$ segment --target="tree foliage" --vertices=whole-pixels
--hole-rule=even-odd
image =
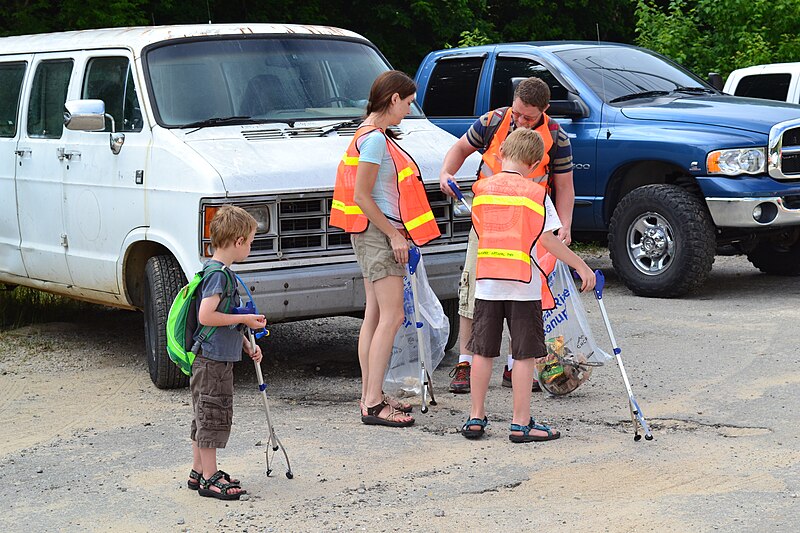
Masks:
[[[637,43],[644,47],[657,51],[673,59],[702,76],[712,71],[727,76],[733,69],[764,63],[800,61],[800,3],[795,0],[673,0],[666,2],[656,2],[652,0],[638,0],[636,8],[636,21]]]

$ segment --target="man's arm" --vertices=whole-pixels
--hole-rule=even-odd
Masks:
[[[573,180],[573,172],[570,170],[569,172],[553,174],[552,177],[556,200],[555,207],[562,225],[558,232],[559,239],[568,247],[571,243],[571,228],[574,205],[575,195]]]
[[[440,174],[440,190],[445,194],[451,197],[455,197],[455,195],[447,184],[447,180],[454,179],[454,174],[458,171],[468,157],[478,149],[471,145],[467,139],[465,134],[450,148],[445,156]]]

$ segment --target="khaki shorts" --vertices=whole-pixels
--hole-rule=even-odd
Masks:
[[[468,245],[464,267],[459,284],[458,297],[459,295],[459,315],[465,318],[472,319],[474,314],[476,277],[475,273],[477,260],[478,238],[474,229],[470,229]]]
[[[518,360],[543,357],[547,354],[545,345],[541,301],[495,301],[478,299],[475,303],[475,310],[471,336],[467,346],[468,350],[476,354],[486,357],[499,357],[503,333],[504,318],[509,327],[511,340],[510,347],[513,359]]]
[[[191,426],[191,439],[197,442],[199,448],[225,448],[230,435],[233,415],[233,362],[221,362],[197,356],[193,362],[190,386],[194,416]]]
[[[403,277],[406,273],[406,267],[395,260],[389,237],[374,225],[370,223],[364,232],[351,235],[351,242],[363,276],[371,282],[374,282],[389,276],[396,276]]]

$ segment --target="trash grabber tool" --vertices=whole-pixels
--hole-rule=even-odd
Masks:
[[[418,349],[418,358],[420,365],[420,380],[422,392],[422,401],[421,412],[425,414],[428,410],[428,404],[432,405],[436,405],[436,401],[433,393],[432,382],[428,369],[431,364],[428,341],[424,337],[422,329],[423,325],[418,304],[417,282],[416,273],[421,257],[421,253],[419,248],[412,245],[409,251],[408,269],[411,287],[412,297],[412,303],[415,325],[417,331]]]
[[[287,452],[275,433],[274,427],[271,421],[271,415],[266,392],[266,388],[260,363],[253,360],[258,380],[258,386],[263,402],[268,430],[267,448],[265,452],[266,468],[266,475],[269,477],[272,471],[270,455],[270,448],[274,454],[280,449],[284,457],[287,469],[285,476],[289,479],[293,479],[293,474]],[[238,314],[259,314],[251,294],[247,287],[238,275],[235,275],[247,293],[249,300],[246,305],[233,309]],[[247,332],[251,350],[255,352],[256,344],[256,338],[260,338],[269,335],[269,331],[265,327],[257,331],[247,328]]]
[[[447,184],[456,196],[457,198],[467,210],[471,213],[471,208],[457,184],[457,183],[452,180],[447,180]]]
[[[618,346],[611,327],[603,301],[602,296],[605,280],[603,273],[599,270],[595,270],[596,282],[594,293],[600,309],[608,335],[612,345],[613,351],[627,391],[629,402],[629,407],[635,434],[633,439],[638,442],[641,438],[638,427],[642,428],[646,440],[652,440],[653,436],[642,412],[634,395],[620,355],[622,351]]]

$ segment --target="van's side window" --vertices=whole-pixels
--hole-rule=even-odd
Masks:
[[[53,60],[41,62],[37,67],[33,82],[28,109],[27,132],[32,137],[61,138],[64,119],[63,115],[69,81],[73,65],[73,60]]]
[[[484,61],[483,57],[469,57],[443,60],[437,62],[431,75],[424,101],[424,111],[427,115],[437,117],[470,117],[475,115],[475,100],[481,71]]]
[[[495,68],[490,103],[490,109],[495,109],[512,104],[514,90],[513,83],[513,78],[519,78],[538,77],[547,83],[551,92],[551,100],[567,100],[567,90],[546,68],[537,62],[526,58],[498,57]]]
[[[81,99],[99,99],[105,102],[106,113],[113,117],[115,130],[119,132],[131,132],[142,131],[142,116],[137,93],[129,60],[123,57],[92,58],[88,63],[83,85]],[[107,120],[105,132],[111,132],[111,122]]]
[[[15,137],[17,129],[17,121],[21,89],[23,79],[27,64],[23,62],[16,62],[12,63],[0,63],[0,137]]]

